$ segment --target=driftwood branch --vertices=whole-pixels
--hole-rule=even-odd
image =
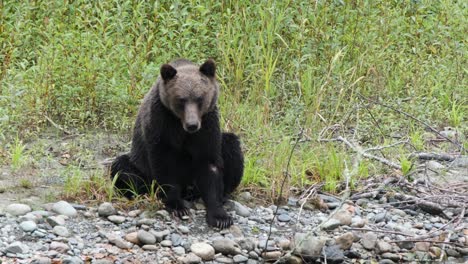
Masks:
[[[410,158],[417,158],[423,160],[430,160],[447,161],[451,162],[457,158],[456,156],[447,154],[429,153],[414,153],[410,155]]]

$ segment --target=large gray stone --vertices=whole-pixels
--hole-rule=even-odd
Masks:
[[[27,213],[31,212],[31,209],[29,205],[23,204],[10,204],[5,208],[5,212],[15,216],[25,215]]]
[[[210,245],[206,243],[195,243],[190,246],[191,253],[192,251],[193,253],[201,258],[206,261],[208,260],[212,260],[214,257],[215,253],[215,249]]]
[[[59,201],[52,206],[52,211],[53,211],[58,214],[67,216],[72,217],[77,215],[77,212],[75,208],[67,202],[65,201]]]

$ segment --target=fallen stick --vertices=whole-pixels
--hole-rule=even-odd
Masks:
[[[410,158],[417,158],[423,160],[429,160],[448,161],[450,162],[456,159],[457,157],[447,154],[429,153],[412,153],[410,156]]]

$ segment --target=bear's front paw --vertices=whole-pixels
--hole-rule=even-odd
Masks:
[[[178,202],[174,202],[168,203],[166,205],[166,210],[171,213],[174,217],[178,217],[181,218],[190,214],[190,210],[184,205],[182,201]]]
[[[210,213],[209,211],[207,214],[207,221],[208,225],[222,229],[230,227],[233,223],[233,221],[232,217],[227,214],[224,210],[225,209],[218,209]]]

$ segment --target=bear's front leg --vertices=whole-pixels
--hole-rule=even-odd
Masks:
[[[196,176],[197,186],[200,190],[201,195],[207,209],[207,222],[210,226],[217,227],[221,229],[230,227],[233,223],[232,217],[228,215],[224,208],[222,202],[224,190],[224,183],[222,174],[220,169],[216,165],[207,163],[203,166],[200,166],[198,171],[196,172]]]
[[[166,194],[166,198],[164,201],[167,210],[175,216],[179,217],[180,218],[183,216],[189,215],[190,211],[188,210],[190,209],[185,206],[181,196],[182,190],[180,184],[167,184],[163,186],[162,186],[165,196]]]

